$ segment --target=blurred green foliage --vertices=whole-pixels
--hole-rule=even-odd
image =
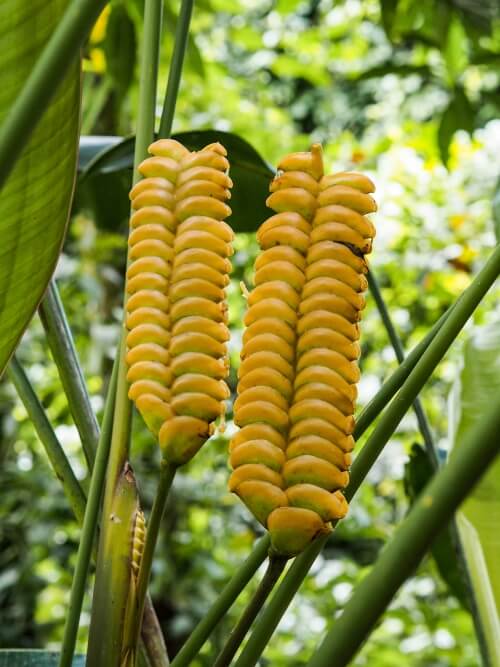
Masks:
[[[323,141],[327,164],[333,169],[363,169],[375,180],[379,210],[375,217],[378,233],[371,262],[406,348],[412,347],[469,283],[470,278],[496,242],[491,206],[500,169],[500,21],[494,3],[459,0],[274,0],[200,0],[195,7],[192,36],[174,124],[174,132],[211,128],[242,135],[270,165],[286,152],[307,148],[312,141]],[[56,647],[61,638],[78,531],[36,437],[10,386],[0,386],[0,589],[0,646]],[[153,571],[152,594],[173,655],[233,571],[246,556],[260,530],[240,503],[227,492],[227,437],[233,431],[229,413],[227,433],[214,440],[179,474],[168,506]],[[409,509],[403,482],[405,464],[413,443],[420,441],[413,413],[408,414],[354,501],[348,519],[340,524],[284,619],[261,664],[276,667],[304,664],[324,631]],[[100,413],[118,334],[126,247],[125,220],[99,225],[85,206],[73,219],[58,270],[57,279],[87,377],[94,407]],[[354,664],[387,667],[403,664],[426,667],[476,667],[479,658],[470,617],[450,591],[432,559],[427,559],[402,589]],[[137,53],[141,37],[141,0],[114,1],[99,20],[85,53],[82,133],[121,135],[133,134],[137,92]],[[38,322],[34,321],[18,351],[80,478],[86,476],[77,436]],[[363,327],[359,410],[373,395],[397,363],[369,296]],[[239,282],[250,282],[257,248],[253,234],[237,235],[233,280],[229,289],[233,389],[239,352],[244,305]],[[439,445],[447,447],[446,401],[462,351],[456,345],[421,396]],[[146,509],[154,497],[158,460],[157,447],[139,418],[134,419],[133,462]],[[221,625],[193,665],[209,667],[236,617],[254,589],[252,585]],[[160,93],[165,89],[177,4],[166,3]],[[488,323],[498,305],[499,291],[494,288],[474,317],[476,323]],[[111,201],[124,188],[122,176],[106,188]],[[78,645],[84,649],[89,608],[87,599]]]

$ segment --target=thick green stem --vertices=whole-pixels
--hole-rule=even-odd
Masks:
[[[372,271],[369,271],[367,277],[370,290],[375,302],[399,364],[404,363],[405,355],[403,345],[394,326],[389,312],[387,308],[375,276]],[[439,462],[437,452],[429,423],[421,402],[418,396],[413,403],[413,407],[428,456],[435,470],[439,468]]]
[[[66,496],[79,523],[83,521],[86,500],[85,495],[71,467],[64,451],[56,436],[41,404],[31,386],[30,382],[17,358],[13,357],[7,368],[8,375],[15,386],[18,394],[41,441],[56,475],[61,482]]]
[[[317,652],[309,663],[309,667],[343,667],[349,663],[365,640],[401,585],[417,566],[437,535],[496,457],[500,450],[498,434],[500,427],[500,402],[497,398],[486,419],[467,436],[463,446],[423,491],[409,514],[379,558],[369,575],[363,580]]]
[[[89,565],[97,526],[97,519],[102,493],[104,479],[109,453],[116,387],[117,373],[117,367],[115,363],[108,393],[104,414],[101,433],[91,480],[78,551],[77,558],[72,584],[68,614],[66,621],[59,665],[63,667],[71,667],[75,646]]]
[[[70,66],[79,55],[80,49],[92,26],[107,0],[73,0],[69,5],[63,17],[37,61],[33,69],[0,128],[0,190],[9,175],[49,102]]]
[[[170,667],[188,667],[212,631],[227,612],[254,575],[267,556],[270,544],[270,537],[266,534],[256,545],[248,558],[226,585],[217,599],[204,617],[199,623],[172,662]]]
[[[147,525],[146,539],[140,565],[137,587],[136,599],[137,611],[135,619],[135,625],[139,628],[142,622],[144,610],[144,604],[150,576],[154,553],[158,538],[162,519],[165,509],[168,497],[176,472],[176,467],[162,460],[160,470],[159,482],[151,513]],[[138,639],[138,632],[134,642],[136,643]]]
[[[216,660],[213,667],[228,667],[255,619],[262,608],[280,577],[287,563],[287,559],[274,556],[270,556],[267,570],[255,593],[230,634],[226,643]]]
[[[172,126],[178,94],[189,31],[189,27],[190,23],[194,0],[182,0],[180,11],[177,24],[172,58],[169,70],[169,74],[165,98],[160,124],[159,133],[159,138],[166,138],[170,136],[172,130]]]
[[[73,419],[78,430],[89,469],[91,471],[94,460],[96,445],[99,439],[99,427],[91,406],[82,371],[78,359],[72,335],[57,288],[55,281],[51,280],[48,289],[39,309],[39,313],[44,327],[48,343],[59,372],[59,374]]]
[[[384,446],[388,441],[404,415],[470,316],[500,273],[500,246],[498,246],[482,269],[448,314],[435,336],[409,374],[396,398],[383,414],[376,428],[353,464],[350,481],[345,493],[347,499],[351,500]],[[260,657],[278,624],[326,540],[323,536],[311,544],[301,555],[297,557],[259,619],[235,667],[254,667]],[[403,363],[408,364],[412,354]]]

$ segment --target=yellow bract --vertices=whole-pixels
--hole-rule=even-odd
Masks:
[[[249,293],[239,373],[238,397],[234,405],[234,420],[241,428],[230,443],[232,474],[228,485],[245,503],[260,522],[270,530],[273,551],[281,555],[291,556],[301,551],[317,535],[330,532],[330,521],[345,517],[348,507],[341,490],[348,485],[354,426],[354,404],[359,373],[357,362],[360,354],[358,321],[365,302],[362,292],[367,288],[365,254],[370,251],[376,229],[366,215],[377,209],[371,194],[375,189],[370,180],[361,174],[346,172],[324,176],[321,147],[315,144],[310,152],[287,155],[278,166],[278,174],[271,184],[267,205],[277,212],[262,224],[256,236],[262,250],[255,264],[255,288]]]
[[[191,152],[174,140],[159,140],[149,147],[150,156],[138,167],[144,178],[135,185],[130,194],[133,211],[129,241],[131,262],[127,272],[127,354],[129,394],[151,431],[158,435],[164,458],[173,465],[181,465],[190,459],[212,432],[214,420],[224,414],[224,401],[230,394],[224,381],[228,371],[226,345],[229,335],[226,324],[227,314],[224,289],[229,281],[232,230],[223,220],[232,212],[225,202],[230,198],[231,180],[227,174],[229,166],[224,148],[219,144],[212,144],[197,152]]]

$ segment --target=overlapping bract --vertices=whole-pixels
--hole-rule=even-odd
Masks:
[[[229,281],[232,230],[223,220],[232,212],[226,202],[230,197],[231,180],[227,173],[229,166],[224,148],[219,144],[212,144],[197,152],[191,152],[174,140],[158,140],[148,150],[153,155],[141,163],[139,170],[144,177],[130,192],[133,212],[129,240],[131,261],[127,274],[127,359],[131,398],[152,432],[158,434],[164,457],[170,463],[179,465],[188,461],[210,435],[212,422],[223,413],[225,399],[230,395],[224,380],[228,370],[225,342],[229,339],[224,289]]]
[[[232,472],[229,488],[239,495],[260,522],[269,529],[274,550],[284,556],[299,553],[317,534],[330,531],[330,521],[346,516],[347,503],[341,491],[348,483],[354,424],[353,412],[359,373],[357,362],[360,353],[358,320],[365,303],[362,293],[367,287],[364,253],[370,251],[375,228],[365,215],[377,209],[370,193],[375,189],[370,180],[362,175],[347,172],[324,176],[320,145],[314,145],[309,153],[295,153],[285,157],[273,182],[267,203],[276,213],[259,228],[258,238],[262,251],[255,264],[255,288],[249,293],[237,396],[234,407],[235,423],[241,427],[230,443]]]

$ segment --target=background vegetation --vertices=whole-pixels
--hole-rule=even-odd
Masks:
[[[200,0],[196,3],[186,65],[173,131],[210,127],[243,135],[271,165],[285,152],[307,148],[314,139],[324,142],[327,163],[337,169],[360,168],[371,175],[377,186],[377,237],[371,263],[406,348],[414,345],[467,285],[496,242],[493,206],[500,169],[500,22],[493,3],[464,0],[366,0],[324,1]],[[10,384],[0,385],[0,488],[10,490],[0,496],[0,647],[56,647],[61,640],[78,530],[32,427]],[[173,654],[206,610],[225,581],[248,552],[259,530],[244,507],[227,492],[226,438],[220,436],[178,475],[169,504],[153,573],[152,595]],[[354,501],[348,519],[339,525],[284,619],[266,654],[267,664],[275,666],[301,664],[312,651],[328,621],[339,610],[408,509],[409,476],[407,465],[412,446],[421,441],[413,413],[408,414]],[[131,174],[125,170],[78,187],[73,219],[56,275],[97,411],[102,408],[101,394],[110,372],[119,326],[126,243],[126,192]],[[434,559],[429,557],[403,588],[354,664],[389,667],[400,664],[477,666],[478,650],[461,590],[444,581]],[[141,1],[111,2],[94,29],[84,60],[82,134],[127,135],[134,129],[138,40],[141,34]],[[78,438],[37,318],[23,338],[19,354],[73,464],[85,483]],[[363,328],[359,409],[365,405],[397,363],[372,301],[369,297]],[[461,350],[457,344],[421,396],[444,457],[448,444],[447,396],[460,368]],[[233,361],[238,362],[243,306],[239,280],[249,281],[257,247],[252,233],[237,237],[233,281],[229,292]],[[146,503],[154,497],[158,449],[139,418],[134,421],[133,462]],[[205,647],[196,665],[211,665],[227,632],[252,591],[248,590]],[[160,73],[162,88],[166,81],[177,3],[165,3],[165,30]],[[492,290],[474,317],[475,325],[496,321],[500,291]],[[442,572],[454,568],[451,551],[440,558]],[[86,638],[87,602],[79,637],[82,646]],[[235,229],[248,228],[235,219]]]

